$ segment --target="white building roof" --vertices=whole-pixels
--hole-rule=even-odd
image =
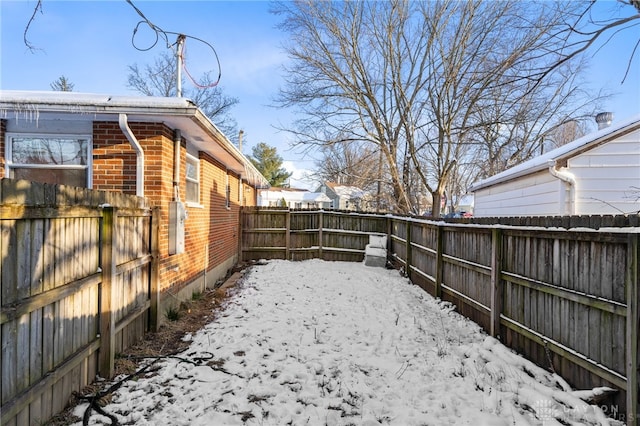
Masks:
[[[633,117],[592,133],[532,159],[515,166],[495,175],[479,181],[472,184],[469,190],[471,192],[546,169],[549,167],[549,161],[556,161],[564,158],[568,158],[596,146],[600,143],[613,137],[620,133],[625,132],[629,127],[640,125],[640,113]]]
[[[330,198],[324,194],[319,192],[301,191],[279,190],[270,189],[260,191],[261,198],[266,201],[275,201],[283,199],[289,202],[331,202]]]
[[[343,198],[352,199],[363,198],[364,194],[364,191],[357,187],[351,186],[340,185],[336,185],[332,187],[334,191],[339,197]]]
[[[302,195],[302,201],[307,202],[331,202],[331,199],[323,193],[317,192],[303,192]]]

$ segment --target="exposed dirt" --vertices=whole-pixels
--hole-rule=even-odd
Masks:
[[[229,278],[221,287],[214,290],[207,290],[202,294],[194,293],[192,299],[181,304],[179,311],[170,313],[172,320],[166,320],[157,332],[148,332],[141,341],[116,356],[115,363],[115,378],[133,374],[139,369],[142,361],[146,358],[153,359],[180,353],[189,347],[190,342],[182,340],[187,334],[196,332],[212,321],[224,308],[224,301],[231,297],[233,293],[232,289],[236,282],[233,277]],[[48,421],[45,425],[56,426],[63,426],[82,421],[82,418],[73,415],[74,408],[86,398],[105,391],[113,382],[93,382],[71,397],[65,410]],[[103,406],[110,401],[111,396],[107,395],[100,399],[99,404]],[[242,268],[235,268],[236,273]]]

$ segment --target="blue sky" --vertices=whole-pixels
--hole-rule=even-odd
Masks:
[[[138,94],[126,86],[129,65],[136,63],[141,66],[152,62],[161,53],[168,51],[162,39],[152,50],[144,52],[135,49],[132,43],[133,30],[141,18],[126,1],[61,1],[43,0],[43,14],[38,13],[29,29],[28,39],[38,50],[31,53],[23,42],[23,34],[37,1],[1,1],[0,5],[1,33],[0,88],[14,90],[51,90],[50,84],[64,74],[74,85],[74,91],[81,92],[132,95]],[[238,98],[240,102],[232,111],[239,127],[245,131],[243,153],[250,155],[252,147],[260,142],[275,146],[290,171],[310,169],[314,166],[313,160],[290,148],[290,136],[273,128],[291,122],[292,114],[269,106],[281,83],[280,68],[286,57],[280,47],[283,34],[275,28],[279,18],[269,13],[269,3],[265,1],[156,1],[134,0],[134,4],[156,25],[167,31],[188,34],[205,40],[214,46],[220,59],[222,74],[219,85],[227,95]],[[196,79],[208,70],[215,76],[219,69],[209,50],[199,43],[187,40],[188,69]],[[148,46],[151,39],[148,27],[141,25],[135,40],[139,47]],[[170,35],[170,42],[175,42],[175,36]]]
[[[82,92],[133,95],[137,93],[126,87],[128,65],[136,63],[142,66],[153,61],[158,54],[168,51],[162,40],[150,51],[142,52],[135,49],[131,42],[133,30],[141,18],[126,1],[65,1],[43,0],[43,13],[37,13],[28,33],[28,40],[39,49],[31,53],[23,43],[23,33],[36,4],[35,0],[10,1],[1,0],[0,7],[0,88],[15,90],[51,90],[50,84],[64,74],[75,86],[73,91]],[[240,128],[245,131],[245,154],[251,154],[251,147],[260,142],[275,146],[285,161],[285,166],[299,178],[302,170],[313,168],[313,160],[290,148],[290,136],[273,128],[291,122],[293,116],[289,112],[269,107],[282,82],[280,66],[287,60],[280,47],[285,35],[275,28],[279,18],[269,13],[269,3],[265,1],[158,1],[136,0],[135,4],[154,24],[167,31],[189,34],[207,41],[215,47],[220,59],[222,71],[220,86],[227,95],[237,97],[240,103],[232,110]],[[625,119],[640,112],[640,51],[634,61],[631,73],[624,85],[620,84],[633,46],[640,36],[640,26],[621,33],[599,49],[590,50],[590,70],[587,76],[589,88],[595,93],[600,89],[619,93],[603,106],[603,110],[613,111],[615,120]],[[187,52],[190,72],[196,77],[208,70],[218,73],[214,58],[196,43],[187,41]],[[618,7],[614,1],[598,0],[596,12],[609,14]],[[149,39],[150,33],[141,27],[135,40],[142,44]]]

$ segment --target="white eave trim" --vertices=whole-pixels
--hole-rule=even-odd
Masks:
[[[7,118],[13,116],[18,119],[31,119],[38,120],[40,113],[70,113],[82,115],[92,115],[105,114],[118,116],[125,114],[130,117],[148,116],[153,117],[183,117],[191,120],[196,124],[206,133],[212,136],[213,140],[237,162],[236,172],[242,176],[253,185],[259,188],[269,186],[268,182],[256,168],[201,110],[189,99],[172,97],[127,96],[69,92],[45,91],[22,91],[0,90],[0,118]]]

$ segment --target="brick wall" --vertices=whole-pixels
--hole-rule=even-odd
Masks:
[[[199,153],[200,165],[200,206],[187,206],[187,216],[185,232],[185,254],[168,256],[168,222],[169,204],[174,198],[173,179],[174,165],[174,130],[161,123],[130,122],[129,126],[142,147],[145,158],[144,173],[145,177],[144,194],[152,206],[160,208],[159,235],[160,256],[159,273],[162,289],[173,292],[203,275],[204,271],[209,271],[232,261],[238,252],[240,202],[244,205],[255,205],[256,192],[249,185],[243,184],[244,192],[241,200],[240,193],[240,177],[227,171],[226,166],[204,152]],[[136,154],[117,122],[94,121],[93,130],[92,187],[97,190],[117,191],[132,194],[136,194]],[[186,142],[183,138],[181,145],[179,194],[184,202],[186,192]],[[4,177],[4,139],[6,131],[6,120],[0,120],[0,160]],[[227,181],[230,187],[230,206],[226,205]]]
[[[201,203],[204,208],[199,211],[190,208],[190,215],[193,211],[202,227],[198,228],[198,233],[193,242],[204,247],[205,243],[209,264],[216,265],[237,254],[238,245],[239,215],[239,206],[237,201],[238,191],[238,178],[230,174],[228,180],[230,187],[230,204],[228,209],[226,205],[227,173],[226,167],[207,154],[201,152],[199,156],[200,160],[201,184]]]
[[[168,256],[168,218],[169,204],[173,199],[173,163],[174,153],[173,130],[161,123],[132,123],[128,124],[145,152],[145,195],[153,206],[160,207],[160,258],[159,272],[162,289],[176,292],[182,287],[202,275],[204,271],[213,269],[237,255],[238,248],[239,212],[239,177],[229,173],[230,197],[230,207],[226,208],[226,193],[227,171],[224,165],[205,153],[200,153],[200,206],[187,206],[187,217],[185,231],[185,253]],[[93,185],[95,189],[114,190],[135,194],[136,158],[134,151],[116,122],[94,122],[94,134]],[[183,139],[180,156],[180,178],[179,191],[183,202],[186,189],[186,147]],[[247,202],[252,205],[255,197],[249,190]]]

